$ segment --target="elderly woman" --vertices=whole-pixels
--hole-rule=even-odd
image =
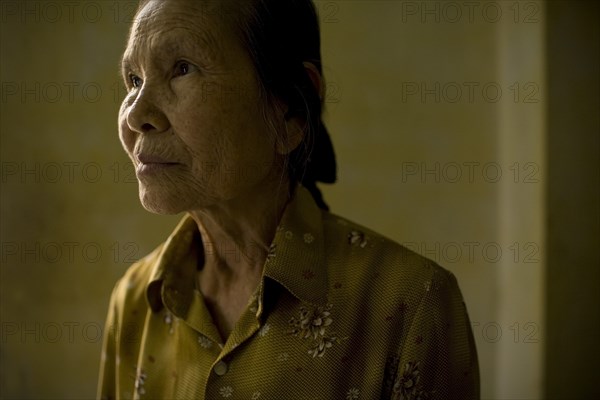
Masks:
[[[311,0],[232,0],[222,1],[144,0],[139,5],[121,65],[128,92],[119,113],[120,140],[136,168],[141,202],[148,211],[163,214],[186,213],[167,241],[131,267],[115,287],[111,298],[102,358],[98,397],[105,399],[462,399],[479,397],[478,364],[470,324],[457,282],[451,273],[377,233],[329,212],[315,182],[335,182],[335,159],[329,137],[320,119],[324,92],[317,16]]]

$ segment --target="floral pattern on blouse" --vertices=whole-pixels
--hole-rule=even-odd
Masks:
[[[368,241],[368,237],[364,234],[364,232],[356,230],[352,230],[348,235],[348,243],[354,246],[358,246],[362,248],[363,248],[367,245]]]
[[[262,326],[258,332],[259,337],[264,337],[268,334],[271,327],[270,324],[266,323],[266,324]]]
[[[355,400],[359,399],[360,392],[359,389],[355,388],[350,388],[346,394],[346,400]]]
[[[209,339],[203,335],[200,334],[198,337],[198,342],[203,348],[208,349],[212,347],[213,342]]]
[[[277,244],[275,243],[271,243],[267,252],[266,258],[266,262],[270,262],[276,256],[276,252]]]
[[[334,332],[327,332],[329,327],[333,322],[330,311],[333,306],[331,303],[324,306],[319,306],[309,309],[303,306],[300,309],[297,317],[293,317],[288,321],[291,328],[288,333],[296,337],[310,340],[311,342],[308,352],[312,357],[323,357],[327,349],[331,348],[334,343],[341,342]]]
[[[145,394],[145,387],[144,389],[145,382],[147,378],[147,374],[142,370],[136,375],[134,386],[134,387],[136,391],[140,396]]]
[[[310,233],[305,233],[303,236],[304,242],[308,244],[312,243],[314,240],[314,236]]]
[[[220,388],[219,393],[220,393],[222,397],[226,398],[231,397],[234,391],[234,389],[230,386],[227,386]]]
[[[190,277],[196,274],[198,261],[189,247],[198,245],[197,225],[187,214],[168,240],[152,253],[134,264],[116,284],[111,299],[104,338],[97,398],[170,399],[188,398],[221,399],[328,399],[353,400],[479,399],[479,371],[470,322],[455,278],[451,273],[395,243],[355,223],[319,209],[306,188],[298,184],[295,197],[289,202],[266,256],[264,275],[229,337],[221,338],[206,304],[190,283]],[[166,303],[162,298],[166,282],[173,290]]]
[[[421,375],[419,368],[421,362],[414,362],[412,361],[405,364],[402,372],[396,379],[393,386],[392,393],[393,393],[392,400],[425,400],[430,399],[431,392],[424,391],[420,381]]]
[[[171,312],[167,310],[166,309],[164,316],[164,323],[168,326],[169,330],[170,335],[171,334],[174,332],[174,328],[173,326],[174,322],[174,318]]]

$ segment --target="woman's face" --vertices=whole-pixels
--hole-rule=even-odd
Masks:
[[[134,21],[123,59],[123,74],[128,91],[119,113],[119,132],[122,145],[134,163],[139,183],[140,200],[146,209],[153,212],[170,214],[208,207],[215,203],[234,198],[259,187],[267,181],[279,178],[280,170],[273,132],[263,116],[259,94],[259,83],[249,55],[242,47],[230,27],[221,22],[222,7],[211,10],[201,2],[174,0],[149,1]]]

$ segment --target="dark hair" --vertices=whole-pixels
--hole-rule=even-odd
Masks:
[[[289,154],[285,164],[290,180],[290,194],[299,180],[311,193],[320,208],[330,210],[315,182],[334,183],[336,180],[336,163],[334,150],[328,133],[322,121],[323,98],[318,93],[304,67],[304,62],[311,62],[323,77],[321,60],[319,20],[312,0],[250,0],[230,2],[219,0],[220,5],[229,8],[229,12],[223,11],[222,16],[227,19],[233,18],[233,27],[252,59],[268,104],[278,100],[289,106],[286,118],[299,117],[306,122],[304,140]],[[147,1],[141,0],[138,7],[138,12]],[[232,12],[231,6],[238,7]]]
[[[298,180],[311,192],[318,205],[325,210],[329,209],[316,185],[317,181],[333,184],[336,180],[336,163],[332,144],[328,133],[321,119],[323,102],[305,69],[303,62],[311,62],[323,77],[320,47],[320,34],[318,17],[312,0],[253,0],[249,6],[240,8],[240,17],[237,22],[239,33],[253,61],[261,82],[267,94],[284,102],[290,108],[287,117],[298,116],[306,121],[304,141],[290,154],[286,162],[292,189]]]

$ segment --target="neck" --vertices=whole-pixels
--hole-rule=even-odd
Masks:
[[[233,279],[251,274],[260,273],[277,227],[289,198],[289,181],[278,182],[269,181],[254,187],[237,197],[214,205],[204,209],[189,212],[196,223],[201,234],[204,250],[204,260],[203,273],[214,274],[228,277]]]

